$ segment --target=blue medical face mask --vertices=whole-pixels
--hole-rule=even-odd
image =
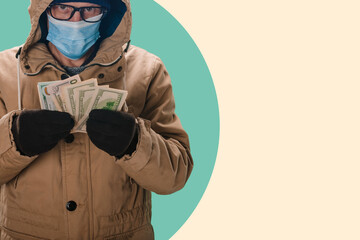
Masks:
[[[56,19],[49,15],[48,14],[49,24],[49,29],[48,34],[46,39],[52,43],[64,56],[70,59],[75,60],[80,59],[95,43],[100,36],[99,29],[101,21],[93,23],[82,21],[75,22],[65,21],[61,21]],[[95,21],[101,18],[101,15],[88,19]]]

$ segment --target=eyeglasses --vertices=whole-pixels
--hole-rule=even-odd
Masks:
[[[48,10],[53,18],[60,20],[66,21],[71,19],[77,10],[78,11],[79,11],[81,18],[86,22],[92,22],[90,23],[101,21],[105,16],[108,10],[104,7],[95,7],[91,6],[87,7],[79,7],[79,8],[68,5],[62,4],[51,4],[48,8]],[[102,16],[98,19],[94,20],[88,20],[90,19],[97,16]]]

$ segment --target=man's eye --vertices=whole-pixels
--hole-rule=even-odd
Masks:
[[[57,7],[59,10],[63,10],[64,11],[69,9],[69,7],[68,6],[60,5]]]
[[[87,7],[83,9],[85,10],[83,11],[88,12],[93,12],[95,9],[92,7]]]

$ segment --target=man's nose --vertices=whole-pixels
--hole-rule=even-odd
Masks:
[[[77,22],[82,20],[81,17],[80,12],[79,11],[75,11],[74,15],[72,17],[69,21],[73,22]]]

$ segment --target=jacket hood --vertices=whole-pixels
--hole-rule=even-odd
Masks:
[[[103,19],[100,27],[101,41],[98,53],[92,62],[99,64],[108,64],[116,60],[122,54],[124,45],[130,41],[130,37],[132,25],[132,17],[130,4],[130,0],[110,0],[111,10],[109,14]],[[47,33],[47,29],[41,26],[40,22],[44,19],[46,9],[53,0],[31,0],[30,5],[28,9],[31,21],[31,28],[30,33],[22,48],[20,55],[21,67],[24,73],[31,74],[39,70],[39,65],[44,64],[44,61],[48,61],[53,57],[45,55],[42,51],[42,55],[37,53],[43,50],[44,46],[37,44]]]

